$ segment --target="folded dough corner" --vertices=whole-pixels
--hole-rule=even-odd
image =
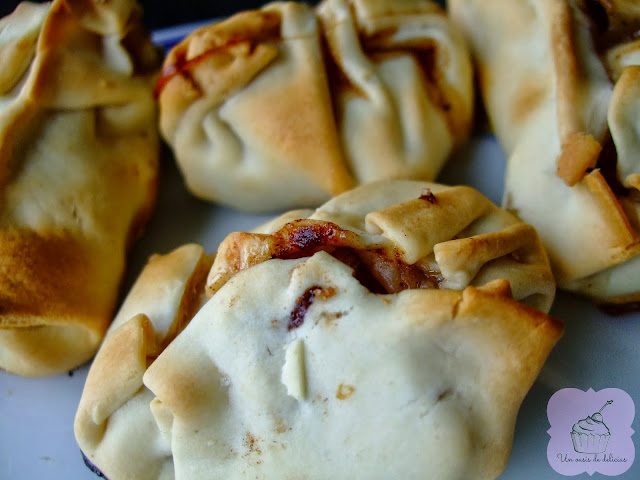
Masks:
[[[520,222],[468,187],[448,187],[420,182],[396,181],[369,184],[339,196],[314,211],[290,213],[249,232],[231,234],[222,243],[215,259],[194,243],[152,258],[129,293],[91,367],[75,419],[76,440],[89,461],[108,478],[164,479],[245,478],[424,478],[453,479],[464,478],[495,479],[507,465],[518,408],[564,327],[545,312],[512,299],[519,298],[543,308],[549,308],[554,286],[546,256],[533,230],[515,231]],[[467,261],[464,267],[434,252],[444,247],[445,252],[454,247]],[[452,224],[443,234],[447,218]]]
[[[140,6],[129,0],[105,2],[55,0],[52,4],[21,3],[12,14],[0,20],[0,253],[0,368],[19,375],[36,376],[60,373],[79,366],[93,356],[113,316],[124,271],[126,252],[142,231],[155,202],[159,144],[153,86],[162,61],[142,27]]]

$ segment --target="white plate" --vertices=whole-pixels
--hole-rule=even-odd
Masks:
[[[549,399],[559,389],[570,387],[582,390],[612,388],[624,389],[637,404],[640,398],[640,313],[617,317],[606,316],[583,300],[564,293],[559,293],[551,313],[566,322],[566,333],[550,356],[540,376],[523,403],[518,419],[510,463],[499,480],[551,480],[568,478],[555,472],[547,462],[547,449],[549,424],[546,411]],[[73,434],[73,420],[88,369],[87,365],[67,375],[38,379],[25,379],[0,372],[0,480],[47,478],[55,480],[60,479],[96,480],[96,476],[85,467]],[[146,233],[132,253],[125,291],[139,272],[149,255],[156,252],[165,253],[184,243],[199,242],[211,253],[228,233],[235,230],[248,230],[270,216],[244,214],[198,201],[187,193],[169,153],[163,159],[160,192],[157,207]],[[500,203],[504,170],[504,156],[492,136],[478,135],[447,164],[439,179],[443,183],[472,185],[496,203]],[[158,44],[171,45],[201,22],[155,32],[153,38]],[[627,480],[640,479],[640,459],[636,459],[630,469],[615,478]],[[636,415],[632,427],[635,431],[640,429],[640,415]],[[588,474],[584,473],[577,478],[587,478]],[[596,472],[595,479],[604,477]]]

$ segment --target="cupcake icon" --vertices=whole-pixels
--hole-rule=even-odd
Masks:
[[[574,449],[578,453],[592,454],[605,453],[609,439],[611,435],[609,429],[604,422],[602,412],[604,408],[613,403],[613,400],[608,400],[597,412],[586,418],[580,420],[574,424],[571,433]]]

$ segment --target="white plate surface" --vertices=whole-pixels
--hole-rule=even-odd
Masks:
[[[554,392],[564,388],[592,389],[617,388],[626,391],[636,404],[640,406],[640,312],[617,317],[607,316],[582,299],[560,292],[551,313],[566,323],[566,332],[550,356],[540,376],[523,403],[517,422],[511,459],[500,480],[553,480],[569,478],[554,472],[547,460],[548,431],[547,404]],[[38,379],[25,379],[0,372],[0,480],[45,479],[63,479],[94,480],[98,478],[85,467],[73,434],[73,420],[89,366],[85,366],[67,375]],[[163,157],[160,193],[156,210],[145,235],[132,252],[126,286],[131,285],[150,254],[167,252],[184,243],[193,242],[202,244],[208,252],[213,252],[221,240],[231,231],[251,229],[271,216],[244,214],[198,201],[187,193],[169,152]],[[504,173],[504,156],[492,136],[478,135],[447,164],[439,179],[443,183],[472,185],[496,203],[500,203]],[[154,32],[154,41],[169,46],[199,23]],[[609,478],[625,480],[640,480],[640,457],[623,475],[608,477],[596,472],[593,476],[583,473],[574,478]],[[636,414],[632,426],[634,431],[640,430],[640,414]]]

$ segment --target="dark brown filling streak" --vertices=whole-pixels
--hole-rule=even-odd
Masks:
[[[316,297],[322,296],[325,297],[331,297],[334,293],[333,289],[327,289],[320,286],[314,286],[307,289],[301,297],[299,297],[290,315],[290,316],[287,328],[290,331],[299,327],[304,323],[304,318],[308,310]]]

